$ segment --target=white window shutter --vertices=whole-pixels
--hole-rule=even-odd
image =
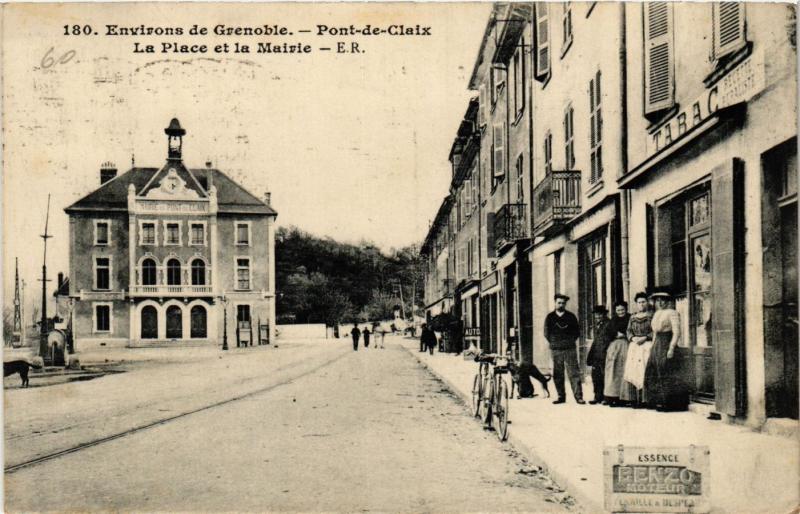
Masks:
[[[479,126],[486,126],[486,106],[487,102],[486,87],[485,83],[482,83],[479,88]]]
[[[745,4],[738,2],[721,2],[713,4],[714,34],[714,56],[717,60],[735,51],[744,46],[746,42],[745,33]]]
[[[503,123],[496,123],[494,126],[494,175],[497,177],[505,175],[505,148],[504,150],[505,136],[504,132],[505,126]]]
[[[550,59],[551,55],[550,50],[549,18],[548,13],[548,4],[544,2],[536,2],[536,64],[535,68],[536,72],[536,77],[540,79],[547,76],[550,71]]]
[[[645,62],[645,114],[651,113],[671,108],[674,104],[674,61],[673,24],[673,7],[669,1],[643,3],[645,38],[644,44]]]

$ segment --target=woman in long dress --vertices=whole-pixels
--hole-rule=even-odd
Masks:
[[[603,396],[607,404],[614,407],[624,405],[633,399],[631,388],[623,379],[624,371],[628,348],[627,331],[630,316],[627,311],[628,307],[627,302],[617,302],[614,307],[614,315],[609,323],[609,334],[614,338],[607,350],[605,361],[605,380]]]
[[[651,295],[656,304],[656,310],[651,323],[654,341],[645,374],[645,388],[648,402],[659,410],[665,411],[686,410],[688,406],[688,392],[681,374],[681,367],[680,356],[676,351],[676,347],[681,335],[681,326],[679,313],[670,305],[672,296],[664,290]]]
[[[645,406],[647,402],[644,385],[645,371],[653,345],[652,330],[652,311],[645,292],[636,293],[635,300],[638,311],[631,316],[627,330],[627,336],[629,343],[623,378],[634,390],[632,402],[634,408],[640,408]]]

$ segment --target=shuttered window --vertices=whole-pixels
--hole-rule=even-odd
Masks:
[[[548,131],[545,136],[544,143],[544,164],[545,174],[547,175],[551,174],[552,170],[552,134]]]
[[[598,70],[595,77],[590,82],[589,89],[590,111],[590,156],[591,166],[590,183],[595,183],[602,178],[603,171],[602,148],[602,128],[603,124],[602,119],[601,92],[601,72]]]
[[[564,119],[565,149],[565,169],[574,169],[575,164],[574,143],[574,111],[570,103],[565,110]]]
[[[543,81],[550,73],[550,61],[551,59],[548,8],[548,4],[543,2],[538,2],[535,4],[536,12],[536,50],[535,54],[536,64],[535,62],[536,78]]]
[[[520,42],[521,49],[514,54],[513,65],[514,107],[515,117],[520,115],[524,109],[525,105],[525,79],[523,54],[522,48],[525,48],[525,42],[523,38]]]
[[[523,178],[524,174],[523,169],[523,155],[519,154],[516,161],[516,189],[517,203],[523,203],[524,199],[524,185]]]
[[[486,124],[486,110],[487,100],[486,87],[485,83],[480,85],[479,90],[479,123],[480,127],[484,127]]]
[[[504,147],[505,139],[505,125],[501,123],[494,124],[493,149],[493,171],[495,178],[500,179],[505,173],[505,159],[504,161],[505,151]]]
[[[671,108],[674,104],[674,62],[673,21],[673,8],[670,2],[645,2],[643,6],[644,15],[645,99],[645,115]]]
[[[571,2],[564,2],[562,5],[562,32],[563,36],[562,43],[562,56],[572,41],[572,17]]]
[[[746,42],[745,33],[745,4],[738,2],[721,2],[713,4],[714,36],[714,55],[715,59],[719,59],[739,49],[744,46]]]

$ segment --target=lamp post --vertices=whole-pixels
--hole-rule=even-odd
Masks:
[[[222,350],[227,352],[228,348],[227,321],[227,299],[223,294],[220,298],[223,305],[224,318],[223,329],[223,341]]]

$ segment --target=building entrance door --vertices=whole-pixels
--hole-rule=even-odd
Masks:
[[[145,306],[142,310],[140,315],[141,329],[141,339],[156,339],[158,336],[158,317],[156,308],[152,306]]]
[[[798,282],[797,268],[798,250],[797,167],[797,148],[795,140],[791,139],[765,154],[762,161],[763,169],[762,221],[764,320],[764,357],[766,412],[767,417],[781,417],[798,418]]]
[[[182,312],[180,308],[174,305],[169,307],[166,312],[166,337],[169,339],[180,339],[183,337],[182,328]]]

